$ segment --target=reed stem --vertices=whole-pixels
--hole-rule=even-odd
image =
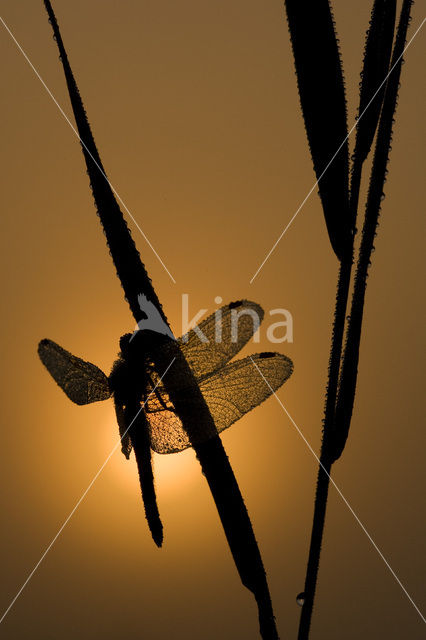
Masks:
[[[216,504],[231,552],[242,582],[254,595],[258,606],[260,630],[263,640],[279,640],[264,567],[247,509],[228,458],[218,435],[211,439],[205,444],[197,446],[194,436],[202,424],[205,433],[218,434],[205,400],[202,395],[193,373],[176,342],[170,342],[176,350],[173,377],[167,377],[164,383],[184,429],[193,445]],[[143,264],[106,176],[68,59],[53,9],[49,0],[44,0],[59,51],[95,201],[110,252],[127,300],[136,322],[143,318],[138,299],[141,292],[157,307],[165,323],[169,326],[165,315],[151,281]],[[145,473],[141,482],[149,501],[147,514],[155,542],[159,544],[162,539],[162,527],[156,507],[153,479]],[[167,350],[154,349],[152,357],[158,371],[164,372],[169,368],[171,359]],[[191,402],[187,403],[187,396],[174,389],[172,382],[175,377],[188,381],[188,388],[198,410],[194,413]],[[134,435],[131,431],[130,436],[133,441]],[[179,363],[180,369],[175,371]]]
[[[297,640],[308,640],[312,616],[324,529],[331,466],[340,456],[344,448],[350,427],[355,395],[364,304],[368,272],[379,216],[391,140],[393,119],[396,107],[402,59],[410,17],[412,0],[403,0],[391,65],[392,72],[387,82],[378,130],[357,267],[350,314],[348,321],[345,348],[342,356],[342,346],[353,258],[353,242],[349,253],[344,254],[341,264],[338,282],[327,387],[323,437],[315,500],[313,522],[305,585],[304,599]],[[355,228],[364,157],[356,149],[351,177],[350,212],[352,224]]]
[[[329,369],[326,397],[326,402],[322,444],[314,507],[314,513],[304,591],[305,596],[299,625],[298,640],[306,640],[309,636],[320,558],[326,511],[331,468],[330,448],[332,444],[334,414],[345,323],[345,318],[350,282],[352,263],[352,251],[350,257],[341,262],[338,282]]]
[[[299,625],[298,640],[305,640],[309,637],[309,633],[314,603],[326,512],[331,469],[333,461],[334,444],[336,427],[334,420],[344,336],[346,315],[351,278],[353,259],[353,240],[340,265],[336,298],[326,395],[326,401],[323,425],[323,436],[318,473],[312,528],[304,591],[305,596]],[[352,223],[355,228],[362,171],[362,161],[355,159],[351,179],[351,188],[349,209]]]

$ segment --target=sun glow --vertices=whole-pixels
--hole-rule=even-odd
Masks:
[[[153,453],[153,459],[154,473],[156,474],[157,482],[162,488],[169,490],[180,489],[184,486],[193,482],[199,475],[200,471],[198,463],[195,459],[195,455],[192,449],[187,450],[179,453],[165,455]]]
[[[199,471],[194,452],[189,449],[180,453],[170,454],[157,454],[152,451],[152,461],[156,484],[162,490],[172,491],[176,488],[181,488],[195,480]],[[112,416],[108,416],[103,433],[105,434],[100,445],[106,451],[111,452],[115,446],[117,448],[108,463],[118,483],[124,487],[126,491],[133,491],[138,484],[138,474],[133,452],[128,460],[124,459],[119,442],[118,426]]]

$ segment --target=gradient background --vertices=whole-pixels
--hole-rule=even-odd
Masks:
[[[278,347],[295,361],[295,373],[278,394],[316,452],[319,448],[337,264],[329,245],[318,197],[314,193],[253,285],[248,282],[314,182],[297,94],[289,39],[282,2],[203,0],[127,2],[55,0],[54,7],[108,175],[178,283],[174,285],[132,223],[130,227],[174,329],[181,331],[180,294],[189,293],[191,310],[214,309],[217,294],[227,301],[247,296],[266,308],[288,308],[294,317],[294,343]],[[47,336],[108,372],[118,349],[118,336],[134,327],[113,269],[94,209],[79,146],[71,130],[4,29],[0,41],[3,64],[2,138],[1,331],[1,515],[2,612],[8,605],[111,450],[118,437],[112,402],[77,408],[57,388],[37,359],[37,341]],[[153,545],[143,515],[135,464],[116,452],[0,627],[0,638],[85,639],[112,638],[259,638],[254,597],[241,586],[206,484],[193,452],[155,458],[156,486],[166,535],[163,551]],[[421,424],[423,311],[420,287],[423,250],[421,208],[424,174],[421,128],[424,121],[421,87],[425,34],[420,32],[406,56],[384,206],[368,290],[357,399],[348,447],[334,470],[334,479],[417,604],[424,605],[424,432]],[[281,638],[295,638],[300,611],[294,598],[303,587],[317,469],[315,459],[276,401],[271,399],[224,434],[223,440],[247,503],[265,563]],[[331,489],[312,638],[421,638],[424,630],[419,616],[335,490]],[[4,0],[3,17],[67,114],[71,113],[62,71],[42,2]],[[350,122],[354,119],[364,38],[371,2],[334,1],[348,90]],[[244,354],[269,348],[263,327],[261,346],[250,344]],[[411,36],[421,21],[420,3],[414,9]]]

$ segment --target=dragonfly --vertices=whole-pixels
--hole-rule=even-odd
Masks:
[[[39,343],[38,351],[41,361],[59,386],[75,404],[84,405],[113,398],[123,454],[128,460],[133,449],[136,460],[146,517],[154,540],[159,547],[162,542],[162,526],[158,511],[153,479],[151,450],[159,454],[177,453],[193,446],[190,438],[182,423],[184,419],[171,399],[166,387],[166,377],[173,378],[175,389],[189,412],[196,415],[197,407],[186,377],[177,375],[174,369],[172,341],[150,330],[138,328],[137,332],[124,334],[120,339],[120,352],[108,376],[97,366],[74,355],[51,340],[45,339]],[[241,300],[224,306],[220,311],[212,314],[187,334],[176,341],[176,346],[187,362],[210,412],[216,429],[212,431],[201,424],[192,436],[199,444],[225,430],[264,401],[289,378],[293,370],[293,363],[287,356],[273,352],[257,353],[238,360],[232,360],[251,338],[265,315],[261,306],[248,300]],[[162,352],[163,362],[171,361],[164,375],[155,367],[156,358],[152,356],[153,348]],[[235,312],[238,316],[237,332],[233,329]],[[259,319],[257,326],[252,314]]]
[[[253,593],[257,603],[261,636],[265,640],[277,640],[278,636],[266,574],[249,515],[231,465],[218,433],[269,396],[272,389],[291,373],[292,364],[280,354],[257,354],[250,360],[230,362],[254,332],[252,326],[247,327],[246,335],[240,326],[236,343],[232,335],[218,344],[215,340],[205,343],[193,334],[175,340],[156,292],[132,237],[102,163],[50,0],[44,0],[61,61],[94,200],[109,251],[127,303],[138,326],[148,317],[140,303],[140,295],[145,296],[169,331],[164,334],[145,327],[134,335],[125,334],[120,340],[120,354],[108,377],[97,367],[73,355],[52,341],[44,339],[39,346],[40,357],[56,381],[75,403],[84,404],[113,397],[125,456],[134,449],[147,519],[154,540],[159,547],[162,543],[163,531],[156,500],[150,450],[168,454],[192,446],[215,503],[242,584]],[[232,311],[238,307],[250,309],[259,307],[247,301],[228,304],[223,314],[231,324]],[[210,317],[204,326],[204,335],[214,336],[210,327],[217,322]],[[256,367],[269,383],[253,382]]]

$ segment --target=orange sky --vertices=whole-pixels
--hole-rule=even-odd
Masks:
[[[174,285],[132,222],[130,228],[175,332],[179,334],[181,293],[189,293],[190,310],[215,309],[214,297],[255,299],[267,310],[283,306],[294,318],[294,342],[277,347],[294,361],[295,371],[278,395],[314,450],[319,449],[337,264],[329,245],[318,197],[314,192],[252,286],[249,280],[314,183],[298,99],[290,47],[282,2],[200,1],[129,2],[56,0],[54,8],[106,170],[114,186],[176,280]],[[2,284],[2,412],[0,561],[2,566],[1,607],[4,611],[115,444],[118,434],[111,401],[86,407],[73,406],[48,377],[37,357],[37,341],[47,336],[108,372],[117,353],[119,335],[134,328],[96,217],[79,146],[71,130],[4,29],[0,41],[3,75],[1,176],[3,205],[0,257]],[[257,611],[252,595],[241,586],[204,478],[192,451],[154,459],[159,505],[165,528],[164,549],[155,548],[144,520],[135,465],[116,452],[0,627],[0,638],[116,639],[128,633],[143,638],[257,639]],[[423,249],[423,107],[424,33],[419,34],[406,55],[384,206],[368,290],[356,404],[348,446],[334,470],[335,481],[418,606],[424,605],[424,437],[421,406],[423,304],[419,289]],[[223,440],[246,501],[264,559],[281,638],[295,638],[300,611],[294,597],[303,588],[317,466],[312,454],[277,402],[272,399],[224,433]],[[335,490],[331,490],[312,639],[406,638],[421,640],[423,629],[421,619]],[[67,115],[70,109],[62,72],[42,2],[4,0],[1,14]],[[364,37],[371,1],[350,2],[334,1],[349,96],[349,123],[353,123]],[[261,344],[249,344],[242,355],[270,348],[263,328]],[[422,21],[419,3],[414,8],[411,35]]]

